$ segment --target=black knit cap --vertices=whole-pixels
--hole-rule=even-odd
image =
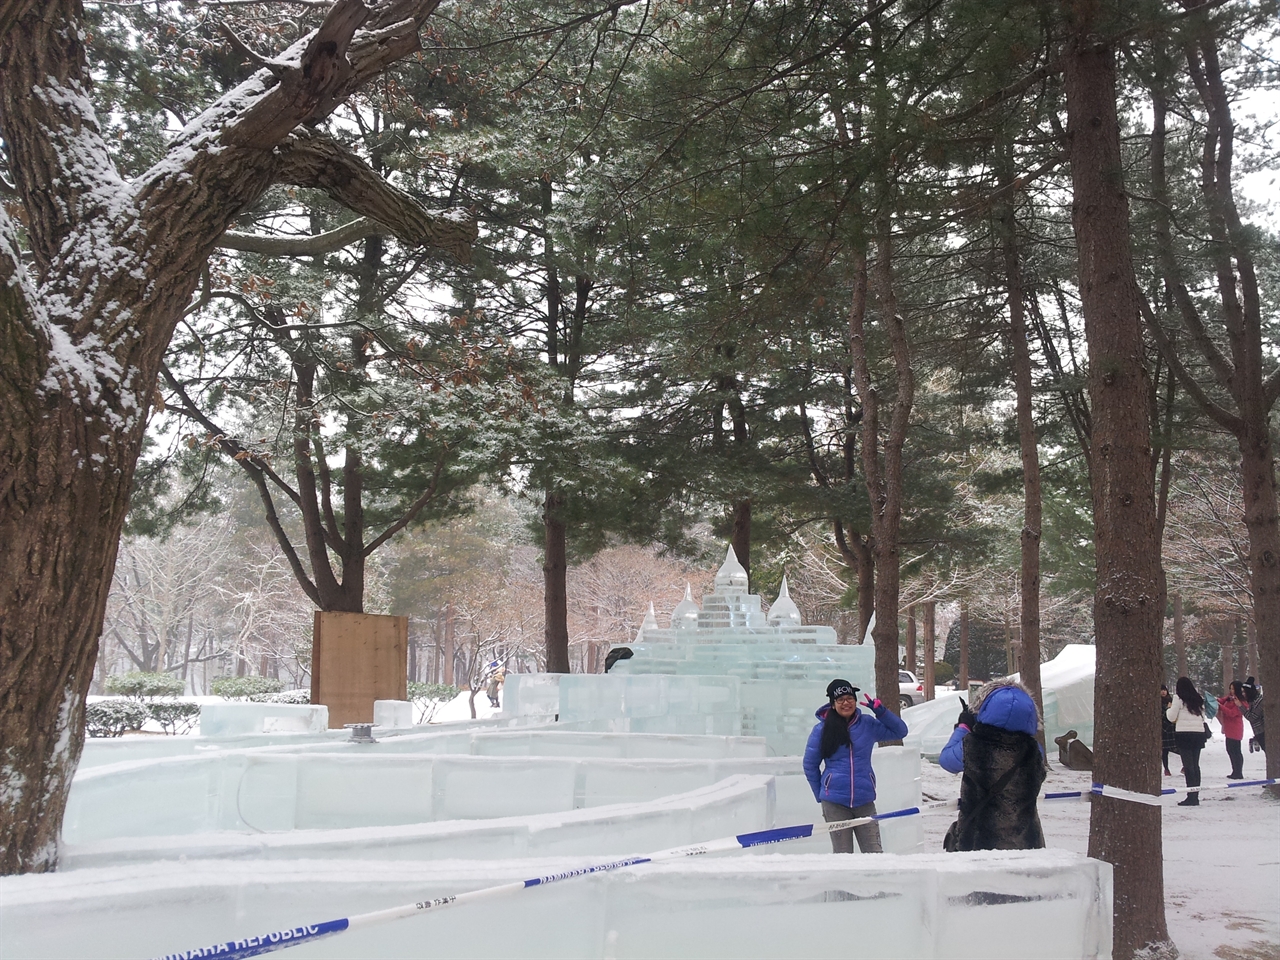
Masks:
[[[834,703],[837,698],[844,696],[855,696],[859,689],[847,680],[839,679],[834,679],[828,686],[826,692],[830,702]]]

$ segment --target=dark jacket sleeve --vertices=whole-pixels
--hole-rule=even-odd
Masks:
[[[963,750],[963,742],[969,731],[967,727],[958,724],[953,731],[951,738],[943,749],[939,757],[939,763],[944,769],[953,774],[962,772],[964,763]]]
[[[809,736],[803,759],[803,769],[816,801],[820,799],[821,782],[820,777],[820,756],[822,728],[823,724],[819,723],[814,727]]]

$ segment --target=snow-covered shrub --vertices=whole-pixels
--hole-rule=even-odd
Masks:
[[[428,723],[441,704],[452,700],[459,692],[459,688],[447,684],[415,682],[407,683],[407,699],[414,703],[416,723],[421,724]]]
[[[153,701],[147,705],[150,715],[161,727],[166,734],[172,735],[187,734],[199,719],[200,709],[199,704],[183,701]]]
[[[246,676],[242,677],[225,677],[214,680],[211,685],[213,694],[227,699],[238,700],[250,699],[258,695],[277,693],[283,690],[284,683],[278,679],[256,676]]]
[[[290,690],[284,691],[249,695],[249,701],[264,703],[295,704],[307,704],[311,703],[309,690]]]
[[[118,737],[127,731],[140,729],[151,715],[145,705],[132,700],[103,700],[87,704],[85,712],[86,731],[90,737]]]
[[[124,696],[137,700],[167,696],[178,696],[184,692],[185,684],[182,679],[164,673],[136,672],[112,676],[105,679],[104,688],[108,694]]]

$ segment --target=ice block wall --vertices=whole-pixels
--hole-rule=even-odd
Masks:
[[[131,837],[62,846],[59,869],[70,870],[182,859],[291,860],[435,860],[452,858],[475,860],[551,855],[624,856],[774,827],[775,777],[758,774],[742,774],[726,777],[709,786],[648,801],[485,820],[463,819],[380,827],[354,827],[257,833],[227,831],[156,837]]]
[[[187,835],[217,831],[265,832],[381,826],[458,819],[478,820],[571,810],[616,803],[646,801],[704,786],[738,773],[797,774],[791,758],[664,759],[485,756],[389,753],[381,754],[230,751],[216,754],[129,763],[89,769],[74,780],[64,820],[63,840],[71,845],[131,837]]]
[[[524,890],[506,897],[440,910],[292,948],[289,957],[364,957],[760,958],[810,960],[824,956],[892,958],[1072,958],[1110,956],[1112,876],[1110,865],[1063,850],[940,855],[856,857],[750,854],[649,865]],[[155,956],[237,938],[576,868],[592,861],[563,858],[516,861],[167,863],[0,879],[5,922],[0,928],[0,955],[7,957]]]
[[[726,675],[680,675],[637,673],[618,669],[636,661],[623,661],[606,675],[513,674],[506,678],[504,716],[526,719],[556,719],[558,723],[599,730],[683,734],[737,734],[762,737],[773,755],[800,755],[816,720],[814,710],[826,703],[825,686],[837,675],[829,665],[823,679],[749,679]]]

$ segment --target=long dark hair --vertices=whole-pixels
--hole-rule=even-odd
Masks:
[[[848,730],[848,724],[852,718],[840,717],[833,704],[829,709],[824,719],[820,747],[821,756],[824,760],[830,757],[841,747],[851,742]]]
[[[1205,702],[1203,698],[1196,690],[1191,680],[1185,676],[1179,678],[1176,685],[1177,696],[1181,699],[1191,713],[1198,716],[1202,715]]]

